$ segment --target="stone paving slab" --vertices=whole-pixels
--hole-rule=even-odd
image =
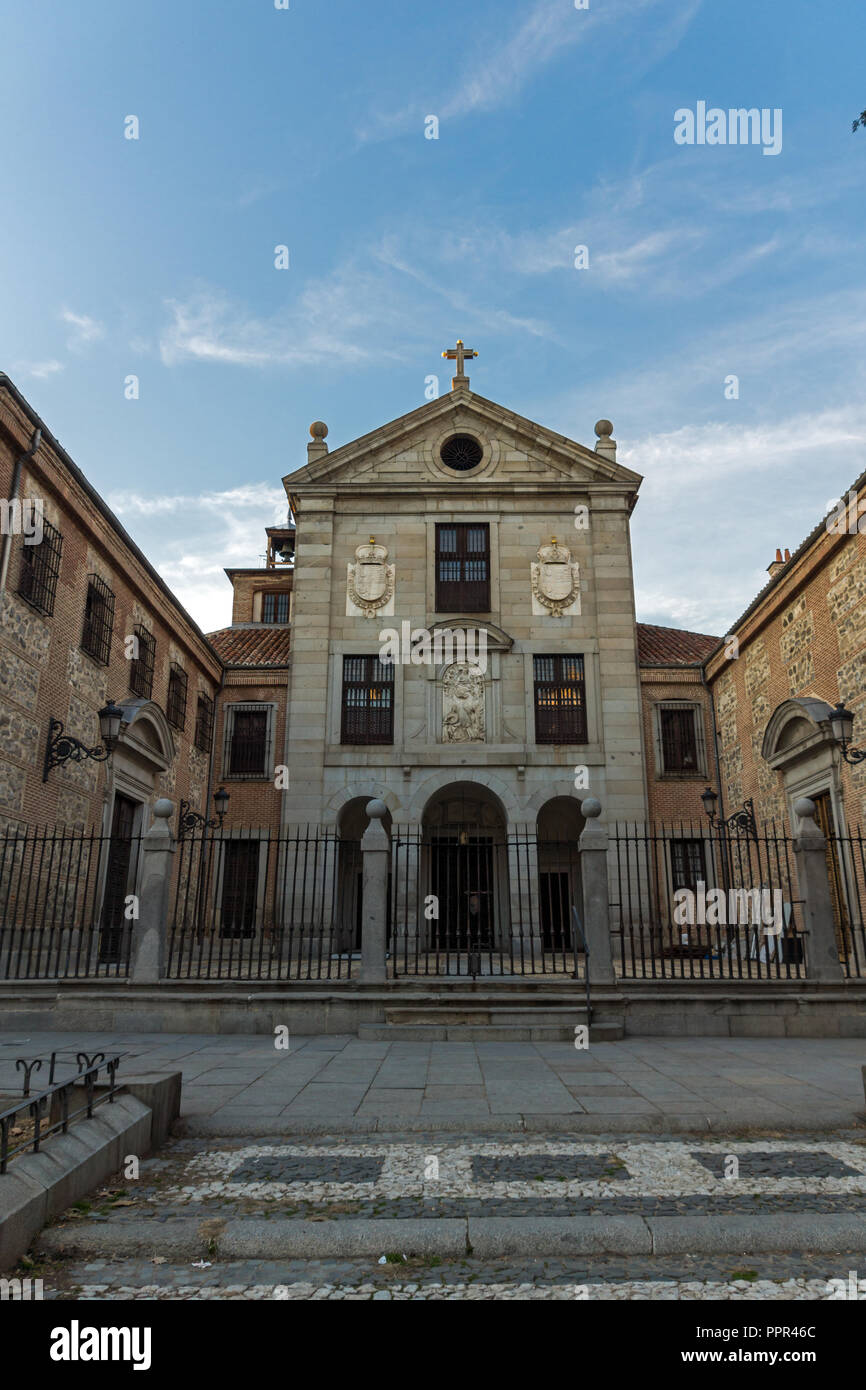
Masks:
[[[367,1042],[348,1035],[295,1037],[288,1051],[278,1050],[269,1035],[188,1035],[26,1032],[0,1032],[0,1087],[16,1082],[15,1057],[47,1054],[52,1050],[127,1051],[121,1070],[181,1070],[183,1074],[182,1116],[197,1132],[232,1133],[252,1109],[280,1118],[283,1133],[323,1132],[322,1125],[350,1130],[360,1123],[383,1129],[389,1108],[397,1105],[409,1128],[433,1121],[444,1130],[464,1127],[474,1112],[498,1128],[557,1130],[567,1123],[587,1132],[617,1131],[633,1121],[648,1133],[669,1129],[724,1132],[743,1127],[791,1132],[866,1124],[861,1068],[866,1059],[866,1041],[859,1039],[692,1039],[628,1038],[578,1051],[569,1042]]]

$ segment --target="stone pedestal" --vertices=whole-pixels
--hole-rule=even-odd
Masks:
[[[608,874],[608,837],[606,829],[598,821],[602,807],[596,798],[586,798],[581,804],[581,810],[587,822],[579,840],[583,902],[583,917],[582,924],[589,952],[588,970],[590,982],[600,986],[609,986],[615,983],[611,949]]]
[[[361,841],[363,868],[362,941],[360,980],[365,983],[383,983],[386,978],[386,952],[388,885],[391,853],[389,837],[382,822],[388,810],[381,800],[371,800],[365,808],[370,821]]]
[[[173,857],[177,848],[168,822],[174,813],[174,803],[163,797],[154,805],[154,821],[142,840],[142,866],[137,919],[133,919],[131,959],[131,977],[135,983],[149,984],[159,981],[165,973],[165,945],[169,910]]]
[[[816,804],[808,798],[799,798],[792,809],[800,821],[799,832],[793,843],[799,892],[802,899],[803,926],[806,933],[806,978],[828,983],[842,981],[844,974],[837,947],[826,855],[826,839],[815,819]]]

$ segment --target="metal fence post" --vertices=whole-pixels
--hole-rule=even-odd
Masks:
[[[177,848],[169,824],[175,806],[168,798],[161,798],[153,805],[154,821],[142,839],[142,866],[137,919],[133,919],[131,962],[131,978],[136,983],[154,983],[163,977],[165,964],[165,947],[173,856]]]
[[[803,921],[806,932],[806,978],[828,983],[842,981],[844,976],[837,947],[826,856],[827,846],[824,834],[815,819],[816,807],[812,800],[803,796],[794,803],[793,810],[800,821],[799,832],[793,841],[798,885],[803,902]]]
[[[366,813],[371,818],[361,841],[363,866],[362,895],[361,961],[360,981],[370,983],[380,983],[386,981],[386,958],[388,883],[391,857],[389,837],[382,822],[387,813],[387,806],[383,801],[375,799],[366,804]]]
[[[583,904],[583,926],[589,950],[589,977],[592,984],[609,985],[616,983],[611,951],[608,870],[608,829],[597,822],[603,808],[597,798],[586,798],[580,805],[586,824],[579,841]]]

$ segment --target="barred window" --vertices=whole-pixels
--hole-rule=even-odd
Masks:
[[[214,701],[206,695],[200,694],[197,700],[196,719],[194,739],[195,747],[200,751],[207,753],[211,751],[213,740],[214,712]]]
[[[272,761],[272,740],[273,706],[265,704],[234,704],[226,707],[224,775],[228,777],[253,778],[271,778],[273,772]]]
[[[384,664],[375,656],[344,656],[343,663],[341,744],[393,744],[394,664]]]
[[[108,665],[110,657],[110,647],[113,629],[115,604],[114,594],[105,582],[98,576],[93,574],[88,576],[88,585],[81,642],[81,648],[101,664]]]
[[[288,623],[289,619],[290,596],[288,592],[274,592],[272,593],[264,593],[262,597],[262,621],[268,623]]]
[[[135,626],[134,633],[137,643],[138,656],[131,662],[130,681],[130,690],[138,696],[148,699],[152,696],[154,673],[156,641],[153,635],[141,624]]]
[[[584,666],[583,655],[563,656],[534,656],[534,696],[536,743],[561,745],[572,744],[584,744],[588,741]]]
[[[27,602],[47,615],[52,615],[54,611],[56,588],[60,568],[62,549],[62,537],[59,531],[43,518],[43,534],[40,544],[22,543],[18,592]]]
[[[178,663],[172,662],[170,666],[166,714],[169,724],[181,731],[185,728],[186,715],[188,678],[186,673]]]
[[[706,867],[703,842],[699,839],[682,838],[670,840],[672,885],[674,890],[685,889],[695,892],[698,883],[707,881]]]
[[[655,708],[656,758],[658,774],[706,775],[705,743],[701,706],[680,702],[658,703]]]
[[[441,524],[436,526],[436,612],[486,612],[490,610],[490,529],[488,524]]]

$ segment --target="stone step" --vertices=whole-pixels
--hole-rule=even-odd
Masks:
[[[575,1022],[573,1013],[570,1023],[538,1020],[515,1023],[494,1022],[482,1023],[432,1021],[408,1023],[359,1024],[358,1038],[368,1041],[469,1041],[473,1042],[496,1041],[573,1041]],[[616,1041],[625,1037],[622,1021],[600,1021],[590,1024],[590,1042]]]

